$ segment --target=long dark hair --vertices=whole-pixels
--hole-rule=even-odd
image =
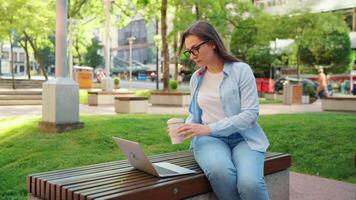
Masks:
[[[182,34],[180,47],[179,50],[179,54],[181,53],[186,37],[190,35],[194,35],[202,39],[203,40],[209,41],[213,41],[215,43],[216,47],[214,50],[220,58],[221,58],[226,62],[240,62],[242,61],[238,59],[232,55],[228,53],[219,35],[215,29],[212,25],[205,21],[201,20],[197,21],[193,24]]]

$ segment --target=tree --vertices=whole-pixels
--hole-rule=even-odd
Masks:
[[[165,91],[169,91],[169,55],[167,37],[167,18],[166,20],[167,12],[167,1],[169,0],[162,0],[161,9],[161,30],[162,42],[162,46],[163,66],[163,90]]]
[[[10,2],[5,0],[0,0],[0,14],[1,12],[2,16],[0,19],[0,35],[6,35],[10,44],[10,51],[11,56],[9,57],[10,61],[10,65],[12,77],[12,88],[14,89],[16,88],[14,76],[13,55],[14,36],[16,32],[20,32],[24,29],[25,25],[21,17],[21,9],[23,5],[24,4],[25,4],[24,0],[15,0]]]
[[[98,54],[98,50],[102,48],[102,45],[100,45],[98,39],[94,38],[92,38],[92,44],[88,47],[87,52],[84,56],[84,64],[91,67],[96,68],[101,65],[103,65],[104,60],[102,56]]]
[[[352,53],[350,41],[348,34],[348,28],[341,15],[333,13],[309,13],[295,17],[295,24],[305,24],[297,28],[295,32],[296,36],[295,36],[298,47],[297,55],[298,59],[301,63],[314,68],[317,66],[321,66],[326,67],[328,72],[340,73],[345,72],[351,69],[352,57]]]
[[[34,1],[36,2],[24,1],[27,3],[21,6],[27,10],[22,11],[23,15],[23,19],[26,24],[26,28],[22,32],[18,32],[19,34],[19,38],[24,41],[28,43],[32,50],[35,59],[40,68],[45,79],[48,80],[47,71],[46,66],[41,58],[40,53],[40,49],[48,47],[52,48],[53,44],[51,42],[48,38],[54,34],[55,18],[55,6],[54,2],[50,1]],[[24,45],[24,48],[27,48],[29,46]],[[24,50],[28,52],[30,50]]]

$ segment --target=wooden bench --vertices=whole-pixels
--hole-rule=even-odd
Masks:
[[[150,156],[149,159],[153,162],[166,161],[195,170],[199,173],[196,174],[179,176],[167,178],[158,178],[135,169],[129,164],[127,160],[123,160],[93,165],[69,169],[34,174],[27,176],[27,188],[30,199],[65,200],[74,200],[111,199],[130,200],[128,199],[157,200],[184,199],[211,192],[211,188],[207,179],[195,161],[190,151],[183,151]],[[287,154],[277,153],[267,153],[266,155],[264,172],[266,177],[267,187],[269,191],[271,200],[284,200],[289,198],[289,171],[288,169],[291,165],[291,156]],[[278,179],[279,178],[275,175],[282,177]],[[280,173],[285,174],[281,176]],[[270,178],[268,176],[275,176]]]
[[[115,97],[115,112],[118,113],[147,113],[148,101],[148,97]]]
[[[181,107],[190,105],[189,104],[191,99],[190,92],[172,92],[155,91],[151,92],[151,96],[150,101],[154,107],[156,105],[163,106],[181,106]]]
[[[321,100],[322,104],[322,110],[329,111],[341,111],[356,112],[356,97],[326,97],[328,98],[324,98]]]
[[[134,96],[134,92],[124,91],[102,92],[104,91],[88,91],[88,104],[89,106],[108,105],[114,105],[114,98],[117,97],[130,96]]]

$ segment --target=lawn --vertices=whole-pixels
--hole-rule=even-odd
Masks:
[[[113,135],[140,142],[148,155],[189,149],[189,141],[179,145],[171,145],[169,138],[166,133],[166,120],[173,115],[114,115],[110,116],[82,116],[81,120],[85,123],[85,128],[63,134],[48,134],[39,132],[37,126],[39,118],[0,118],[0,177],[0,199],[27,199],[26,178],[27,174],[66,168],[123,159],[123,155],[111,139]],[[271,143],[269,151],[290,153],[293,159],[292,171],[316,175],[352,183],[356,183],[356,170],[354,164],[354,157],[356,150],[356,115],[351,113],[310,113],[308,114],[269,115],[259,117],[259,121],[269,138]]]
[[[79,100],[80,104],[88,104],[88,91],[89,90],[81,89],[79,91]]]
[[[270,99],[260,98],[259,100],[259,104],[282,104],[282,101],[280,100],[276,100]]]

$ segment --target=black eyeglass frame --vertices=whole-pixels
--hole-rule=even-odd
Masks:
[[[190,55],[193,54],[195,56],[199,55],[199,51],[200,47],[210,41],[208,40],[206,40],[197,45],[193,47],[189,50],[184,51],[183,54],[188,58],[190,58]]]

